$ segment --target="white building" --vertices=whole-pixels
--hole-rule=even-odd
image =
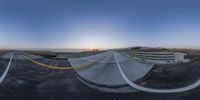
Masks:
[[[141,60],[148,62],[156,63],[161,64],[176,63],[189,61],[187,60],[183,57],[187,54],[179,52],[134,52],[133,55],[135,58],[139,58]]]

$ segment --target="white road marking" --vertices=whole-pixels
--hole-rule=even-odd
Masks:
[[[195,88],[199,86],[200,84],[200,80],[199,80],[191,85],[181,88],[173,89],[156,89],[143,87],[134,83],[130,80],[128,78],[123,71],[120,65],[116,56],[115,56],[115,52],[113,52],[116,60],[116,62],[120,71],[121,74],[124,79],[127,83],[128,84],[133,88],[136,89],[147,92],[156,93],[174,93],[187,91]]]
[[[13,54],[15,53],[12,53],[11,57],[6,69],[0,78],[0,85],[5,78],[9,70],[13,57]]]

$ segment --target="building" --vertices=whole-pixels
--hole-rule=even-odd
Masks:
[[[189,61],[183,57],[187,54],[179,52],[134,52],[133,55],[135,58],[139,58],[141,60],[148,62],[156,63],[161,64],[177,63]]]

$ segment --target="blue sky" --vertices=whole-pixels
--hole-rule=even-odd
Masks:
[[[200,49],[200,5],[200,0],[0,0],[0,47],[3,48],[77,48],[75,49],[84,48],[115,48],[135,46],[164,47],[181,48],[195,48]]]

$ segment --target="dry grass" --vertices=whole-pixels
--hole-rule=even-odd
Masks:
[[[44,51],[25,51],[26,53],[35,54],[33,55],[38,55],[42,56],[46,58],[54,58],[58,55],[65,55],[69,57],[67,58],[76,58],[88,56],[100,53],[103,51],[91,51],[77,52],[58,52]]]
[[[38,55],[45,57],[50,58],[56,57],[56,53],[48,51],[24,51],[31,54]]]
[[[82,52],[64,52],[60,53],[62,52],[57,53],[57,55],[65,55],[69,57],[67,58],[77,58],[84,57],[97,54],[104,52],[102,51],[86,51]]]
[[[0,49],[0,55],[2,55],[10,51],[8,50]]]

